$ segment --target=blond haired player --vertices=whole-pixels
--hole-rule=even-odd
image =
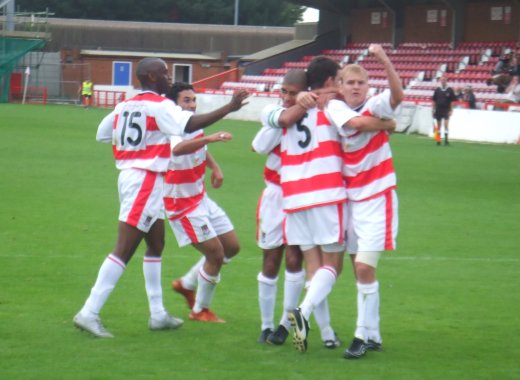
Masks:
[[[348,65],[340,72],[341,82],[340,88],[346,103],[338,100],[329,101],[326,113],[333,123],[339,127],[344,151],[343,160],[343,171],[346,181],[347,199],[347,250],[351,255],[357,281],[357,325],[352,342],[343,355],[347,358],[358,358],[364,355],[367,349],[380,350],[382,342],[379,326],[379,284],[376,274],[377,265],[382,252],[386,250],[394,250],[398,227],[397,210],[396,179],[387,131],[361,131],[350,128],[345,122],[349,107],[362,114],[385,119],[395,118],[404,95],[400,79],[388,57],[380,45],[372,44],[368,49],[384,67],[387,76],[390,89],[368,99],[368,74],[364,68],[358,65]]]

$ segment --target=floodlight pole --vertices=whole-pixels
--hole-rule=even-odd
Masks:
[[[379,1],[388,11],[392,16],[393,21],[392,25],[392,29],[391,42],[394,49],[397,45],[396,34],[396,24],[397,26],[396,14],[395,10],[389,6],[385,0],[379,0]]]
[[[15,11],[15,0],[5,0],[0,3],[0,8],[3,8],[5,5],[6,23],[6,30],[9,31],[14,31],[15,27],[14,15]]]
[[[238,25],[238,20],[239,8],[239,4],[240,0],[235,0],[234,17],[234,25]]]

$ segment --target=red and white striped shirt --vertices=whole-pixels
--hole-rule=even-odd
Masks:
[[[255,136],[252,143],[252,147],[255,152],[262,154],[267,154],[267,159],[264,168],[264,181],[268,184],[274,184],[280,186],[280,180],[281,158],[280,147],[282,135],[282,129],[277,125],[277,120],[284,108],[278,105],[267,105],[262,111],[261,119],[262,123],[262,127]]]
[[[349,200],[358,201],[370,199],[380,195],[389,190],[396,188],[396,178],[387,131],[360,132],[354,129],[342,127],[346,123],[344,113],[352,110],[342,101],[332,100],[326,108],[326,112],[331,121],[340,128],[340,133],[342,137],[343,152],[343,171],[347,188],[347,196]],[[395,118],[400,109],[393,110],[390,105],[390,91],[386,90],[382,93],[368,99],[365,104],[356,110],[364,116],[372,116],[380,118]]]
[[[113,111],[102,120],[98,128],[96,139],[101,142],[111,142],[113,146],[113,151],[116,162],[116,167],[120,170],[131,168],[135,168],[159,172],[166,172],[170,158],[170,135],[182,135],[185,127],[193,112],[184,111],[172,101],[153,92],[144,92],[118,104]]]
[[[284,129],[281,144],[281,183],[283,195],[284,210],[289,213],[320,206],[344,202],[346,198],[345,185],[341,174],[342,162],[342,151],[339,136],[336,127],[332,126],[324,113],[316,108],[309,109],[302,120],[289,128]]]
[[[167,215],[169,219],[174,220],[182,217],[197,207],[204,197],[206,193],[204,180],[206,167],[206,158],[207,146],[204,146],[190,154],[176,156],[172,155],[168,170],[165,176],[164,191],[164,202]],[[184,134],[182,139],[187,140],[201,138],[205,135],[202,130],[191,133]],[[175,145],[174,140],[171,145]]]

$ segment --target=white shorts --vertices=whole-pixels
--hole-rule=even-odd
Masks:
[[[349,253],[365,252],[366,251],[375,252],[387,250],[395,250],[398,227],[398,202],[395,190],[391,190],[376,198],[364,201],[347,201],[347,237],[346,248]]]
[[[271,249],[279,247],[283,244],[283,222],[286,215],[283,210],[282,201],[282,191],[280,186],[269,183],[262,193],[257,206],[257,245],[262,249]]]
[[[344,242],[344,214],[344,203],[330,205],[320,206],[287,214],[284,230],[286,242],[290,245],[325,245]]]
[[[199,205],[193,210],[179,219],[169,221],[171,227],[177,240],[179,247],[203,242],[224,234],[233,230],[234,228],[226,213],[212,200],[206,194]]]
[[[163,204],[163,175],[160,173],[139,169],[130,168],[121,171],[118,178],[118,188],[120,204],[119,220],[137,228],[146,233],[148,232],[157,219],[164,219]]]

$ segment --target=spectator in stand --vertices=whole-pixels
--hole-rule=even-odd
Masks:
[[[469,110],[470,109],[476,109],[476,98],[470,85],[467,85],[464,89],[462,96],[460,100],[468,103]]]
[[[520,75],[520,51],[519,49],[513,57],[512,56],[509,73],[512,77]]]
[[[507,53],[499,58],[499,60],[491,72],[492,76],[487,82],[488,85],[494,84],[497,85],[497,93],[504,93],[509,84],[511,80],[511,68],[512,53]]]
[[[432,99],[432,112],[434,119],[434,136],[438,146],[441,144],[441,132],[442,120],[444,120],[444,144],[449,145],[448,141],[449,119],[452,113],[452,102],[457,100],[453,89],[447,85],[447,77],[444,75],[440,77],[441,86],[435,89]]]
[[[512,80],[510,84],[506,90],[506,96],[505,101],[507,102],[516,103],[520,103],[520,75],[515,75]]]
[[[464,95],[462,89],[459,87],[457,87],[454,92],[455,94],[456,100],[461,101],[462,101],[463,95]]]

